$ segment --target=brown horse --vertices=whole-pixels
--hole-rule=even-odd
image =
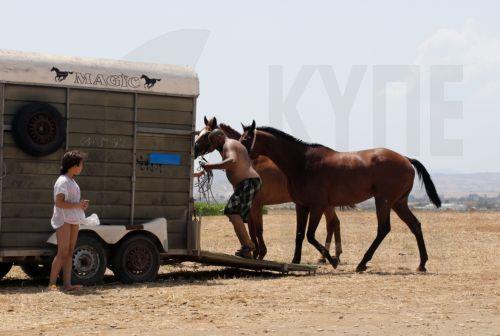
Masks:
[[[252,240],[256,247],[255,258],[263,259],[267,252],[267,248],[264,241],[263,234],[263,215],[262,210],[264,205],[271,205],[292,202],[292,199],[288,191],[288,183],[286,177],[283,173],[271,160],[264,156],[257,156],[252,162],[255,169],[261,177],[263,184],[261,189],[254,200],[250,211],[249,224],[249,233]],[[200,131],[198,136],[195,141],[195,158],[205,154],[214,150],[208,140],[208,134],[213,130],[217,128],[221,128],[229,138],[240,140],[241,134],[228,125],[222,123],[218,125],[216,117],[209,120],[205,117],[204,119],[205,127]],[[333,234],[335,237],[335,252],[337,259],[342,252],[340,229],[340,222],[335,212],[334,207],[328,207],[324,212],[326,220],[327,232],[325,248],[329,250]],[[324,256],[321,256],[320,262],[325,262]]]
[[[390,212],[392,208],[407,225],[416,238],[420,256],[420,263],[416,271],[426,272],[425,264],[428,258],[420,223],[408,207],[407,201],[413,185],[415,173],[414,166],[425,186],[426,192],[433,204],[440,208],[441,202],[430,176],[424,166],[417,160],[408,158],[388,149],[379,148],[354,152],[338,152],[322,145],[306,143],[286,133],[270,127],[255,127],[255,120],[251,126],[243,127],[244,132],[240,140],[252,156],[265,155],[275,162],[287,177],[290,195],[296,204],[297,218],[296,247],[293,262],[300,263],[302,244],[308,217],[307,240],[327,258],[335,269],[338,262],[315,238],[315,233],[322,214],[328,206],[345,206],[355,204],[374,197],[375,199],[378,228],[376,237],[356,269],[359,273],[367,269],[366,265],[384,238],[390,232]]]

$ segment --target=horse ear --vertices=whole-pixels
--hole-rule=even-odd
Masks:
[[[256,127],[256,123],[254,119],[250,127],[250,131],[253,132],[254,131]]]
[[[213,129],[216,128],[217,128],[217,121],[216,117],[213,117],[212,121],[212,125],[211,125]]]
[[[206,126],[208,125],[208,121],[206,116],[204,116],[204,122]]]
[[[242,127],[243,131],[245,131],[245,125],[244,124],[240,122],[240,123]]]

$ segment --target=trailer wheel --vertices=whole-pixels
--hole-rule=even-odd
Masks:
[[[85,285],[94,285],[102,282],[106,268],[106,255],[104,247],[100,240],[94,237],[85,235],[78,238],[73,255],[72,278],[73,282]]]
[[[12,135],[17,145],[25,152],[33,156],[42,156],[51,154],[58,150],[62,145],[65,140],[66,134],[66,126],[63,118],[57,110],[52,106],[46,103],[35,102],[25,106],[18,111],[15,115],[12,124]]]
[[[38,263],[30,262],[32,263],[24,263],[20,265],[21,268],[30,278],[35,279],[44,279],[49,277],[50,276],[51,266],[50,264]]]
[[[0,262],[0,279],[1,279],[9,272],[12,267],[12,262]]]
[[[113,272],[123,283],[144,282],[153,281],[158,273],[160,262],[160,258],[158,249],[153,241],[148,237],[144,235],[136,235],[125,239],[118,247],[113,259]]]

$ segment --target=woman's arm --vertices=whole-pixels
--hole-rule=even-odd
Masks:
[[[82,200],[78,203],[70,203],[65,201],[65,195],[61,193],[56,195],[56,197],[55,206],[60,208],[67,209],[71,209],[80,208],[84,210],[87,208],[87,202],[84,200]]]

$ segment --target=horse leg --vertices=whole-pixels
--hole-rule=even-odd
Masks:
[[[327,232],[325,242],[325,249],[330,250],[331,241],[333,234],[333,229],[331,223],[329,222],[327,212],[328,214],[328,209],[326,212],[325,210],[326,229]],[[318,260],[318,264],[326,264],[326,258],[321,253],[320,256]]]
[[[332,223],[335,242],[335,254],[340,264],[340,260],[339,257],[342,253],[343,252],[342,247],[341,237],[340,228],[340,221],[335,211],[335,208],[332,207],[332,213],[333,217],[332,219],[333,225]]]
[[[342,252],[342,248],[340,230],[340,221],[337,216],[334,207],[329,207],[324,211],[326,221],[326,225],[327,233],[325,243],[325,247],[329,252],[332,239],[333,235],[335,238],[335,255],[340,263],[339,257]],[[320,263],[325,263],[326,261],[325,257],[322,255],[318,261]]]
[[[426,272],[425,265],[428,259],[426,248],[421,227],[421,224],[409,208],[407,202],[406,196],[404,199],[399,201],[393,208],[402,221],[406,223],[409,228],[416,238],[420,256],[420,264],[417,269],[417,271],[422,272]]]
[[[330,211],[331,213],[331,209],[330,207],[326,209],[324,213],[326,222],[326,232],[325,247],[328,251],[330,250],[331,242],[333,234],[333,224],[331,221],[332,217]],[[320,259],[319,257],[318,262],[320,264],[324,264],[326,263],[326,259],[324,255],[320,255]]]
[[[255,249],[253,251],[253,259],[257,258],[258,254],[259,246],[256,233],[256,220],[254,216],[253,215],[252,210],[251,208],[248,218],[248,229],[251,240],[254,244],[255,245]]]
[[[311,209],[309,218],[309,222],[307,232],[307,238],[308,242],[314,246],[320,253],[323,256],[327,259],[334,268],[337,268],[338,264],[338,260],[336,257],[332,257],[327,249],[318,242],[315,238],[315,233],[317,228],[325,209],[321,208],[319,209]]]
[[[386,199],[379,198],[375,198],[377,218],[378,224],[377,235],[361,261],[358,265],[356,269],[357,272],[364,272],[367,268],[366,264],[372,259],[374,253],[387,234],[390,232],[390,212],[391,208]]]
[[[264,241],[263,234],[263,218],[262,209],[263,205],[254,203],[251,208],[250,213],[254,227],[256,238],[258,245],[256,258],[263,259],[267,253],[267,248]]]
[[[305,235],[305,230],[309,213],[309,209],[296,203],[296,211],[297,227],[296,232],[295,251],[292,263],[300,264],[301,260],[301,256],[302,246]]]

